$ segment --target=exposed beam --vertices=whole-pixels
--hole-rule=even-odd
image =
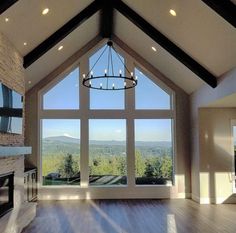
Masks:
[[[112,0],[106,1],[107,0],[102,0],[102,7],[100,21],[100,35],[104,38],[110,38],[112,37],[114,25],[113,26],[114,13],[113,2]]]
[[[236,6],[232,1],[228,0],[201,0],[215,11],[222,17],[232,25],[235,27],[236,27]]]
[[[53,47],[79,26],[88,19],[99,10],[101,9],[101,2],[99,1],[95,1],[92,3],[78,14],[69,21],[63,26],[50,36],[24,57],[24,68],[28,67]]]
[[[217,78],[206,69],[176,45],[171,41],[164,35],[133,10],[131,8],[121,1],[115,1],[114,7],[123,15],[139,28],[157,43],[161,46],[192,71],[208,84],[212,87],[215,88],[217,85]]]
[[[10,7],[18,1],[19,0],[1,0],[0,3],[0,15]]]

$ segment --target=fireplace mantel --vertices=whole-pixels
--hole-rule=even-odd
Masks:
[[[30,154],[32,153],[32,147],[18,146],[0,146],[0,157],[17,156],[21,155]]]

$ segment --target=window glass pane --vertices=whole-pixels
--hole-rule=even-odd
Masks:
[[[136,87],[135,88],[135,103],[136,109],[170,109],[170,95],[168,94],[162,89],[152,81],[149,78],[136,68],[135,69],[135,75],[138,76],[138,83]]]
[[[127,183],[126,160],[126,120],[89,120],[89,167],[90,171],[89,180],[90,185],[123,185]]]
[[[172,141],[171,120],[169,119],[154,120],[152,119],[140,120],[135,120],[135,161],[136,183],[137,185],[168,184],[172,183],[173,170],[172,159]]]
[[[90,89],[90,109],[124,109],[124,90],[100,90]],[[111,64],[109,71],[107,66],[108,64],[108,54],[109,48],[107,48],[105,52],[101,58],[95,66],[92,71],[94,76],[99,76],[104,75],[106,68],[108,74],[112,75],[112,69]],[[103,87],[115,85],[115,87],[124,87],[124,80],[112,78],[107,80],[99,79],[92,80],[93,87],[94,86],[100,87],[101,83]],[[124,73],[124,67],[114,51],[112,50],[113,65],[114,75],[119,75],[120,69],[123,75]],[[90,71],[93,66],[103,51],[105,46],[99,50],[92,56],[89,58]],[[121,59],[124,63],[124,59],[120,56]]]
[[[80,183],[80,120],[69,120],[65,119],[61,120],[55,119],[46,119],[42,121],[42,165],[43,185],[79,185]]]
[[[45,94],[43,96],[43,109],[78,109],[79,107],[79,70],[80,69],[76,68],[62,80],[53,87]]]

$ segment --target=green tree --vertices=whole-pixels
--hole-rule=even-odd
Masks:
[[[146,163],[145,172],[144,173],[146,177],[153,177],[154,175],[154,166],[149,162]]]
[[[162,162],[161,171],[162,177],[166,178],[170,178],[171,180],[172,176],[172,160],[170,156],[166,156],[166,155],[162,157]]]
[[[73,176],[74,174],[75,176],[74,165],[75,161],[73,159],[72,154],[67,153],[67,155],[65,157],[61,167],[59,170],[62,176],[66,177],[67,179],[67,183],[69,180],[69,178]]]
[[[137,177],[141,177],[144,176],[145,168],[145,163],[144,159],[143,159],[140,151],[138,150],[136,150],[135,153],[135,165],[136,175]]]

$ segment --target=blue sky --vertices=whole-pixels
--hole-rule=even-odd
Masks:
[[[64,79],[44,95],[44,109],[79,109],[79,75],[82,77],[78,68],[73,71]],[[170,96],[166,93],[143,74],[141,71],[136,68],[135,73],[138,77],[138,84],[135,88],[135,96],[136,94],[135,104],[137,109],[170,109]],[[135,120],[136,140],[141,141],[171,141],[171,133],[170,129],[171,125],[170,120]],[[126,140],[126,120],[90,120],[90,140]],[[90,90],[90,109],[124,109],[124,91],[110,91]],[[62,135],[80,138],[80,120],[43,120],[43,137],[56,136]],[[94,75],[103,75],[107,64],[108,48],[93,70]],[[115,53],[113,53],[114,74],[118,75],[120,69],[124,74],[124,68]],[[91,68],[105,47],[103,47],[89,59],[90,68]],[[123,85],[123,81],[116,80],[112,80],[107,83],[109,85],[116,84],[114,86]],[[93,81],[94,85],[100,86],[101,81]],[[102,85],[105,86],[107,82],[103,82]],[[110,68],[110,74],[112,74],[112,70]]]
[[[143,120],[139,119],[135,121],[135,141],[171,141],[171,120],[159,120],[147,119]],[[126,120],[122,119],[103,120],[99,119],[100,120],[89,120],[89,140],[107,140],[126,141]],[[80,138],[80,120],[68,119],[69,120],[48,119],[43,121],[43,138],[47,137],[58,136],[66,136],[76,138]]]
[[[124,109],[124,91],[120,90],[121,91],[102,91],[91,89],[90,90],[90,108],[93,109]],[[96,65],[93,70],[94,75],[98,76],[103,75],[104,75],[106,68],[108,76],[109,75],[113,75],[112,69],[110,63],[110,67],[109,71],[107,66],[108,62],[108,54],[109,48],[107,48],[105,52]],[[123,87],[124,83],[123,80],[119,79],[114,79],[108,80],[108,84],[106,78],[102,83],[101,79],[97,79],[99,80],[94,80],[93,79],[92,84],[98,87],[100,87],[100,82],[104,88],[108,85],[111,88],[114,82],[115,86],[116,87]],[[112,49],[113,67],[114,75],[119,75],[119,74],[120,69],[123,75],[124,73],[124,67],[114,51]],[[90,69],[91,69],[104,49],[104,47],[101,48],[101,49],[97,51],[94,55],[90,57],[89,61]],[[124,62],[124,60],[121,56],[122,61]]]
[[[77,68],[71,72],[67,77],[62,80],[55,86],[46,93],[43,97],[43,105],[44,109],[79,109],[79,69]]]

